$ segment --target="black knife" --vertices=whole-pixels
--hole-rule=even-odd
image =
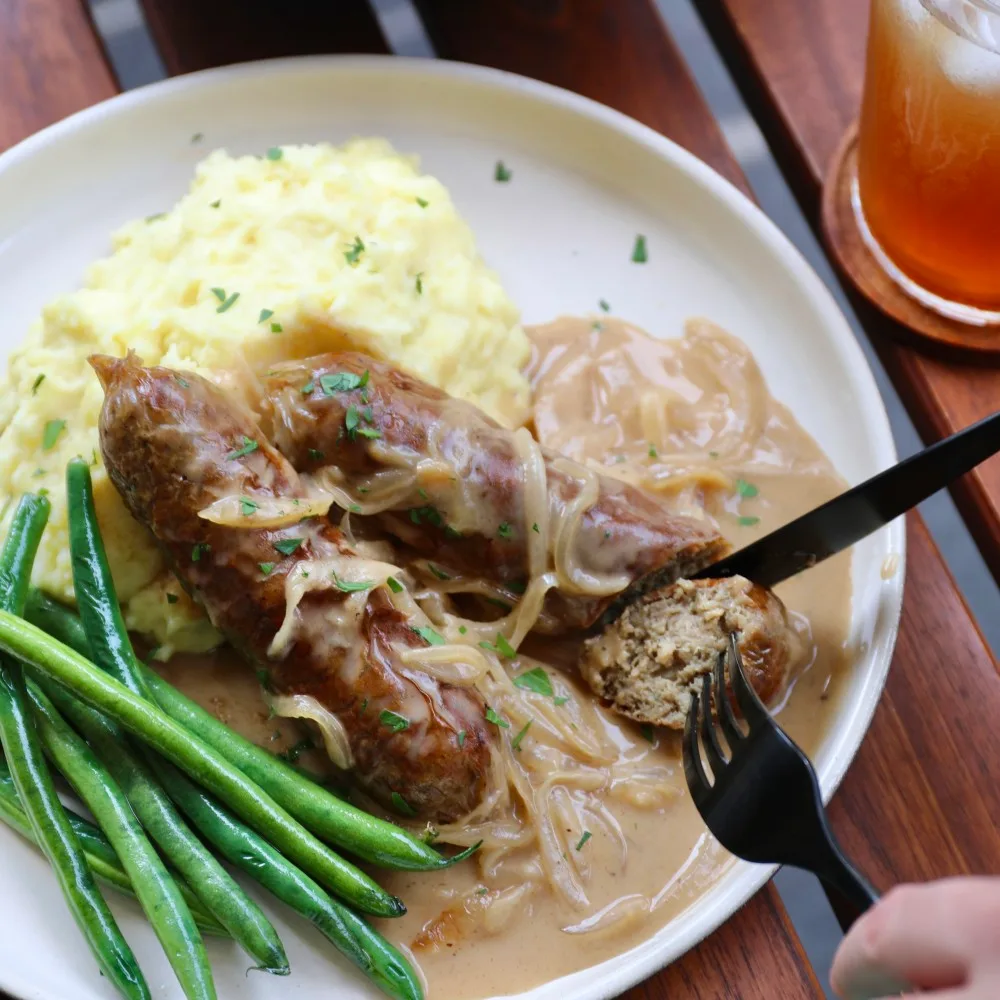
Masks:
[[[796,519],[696,574],[695,578],[710,578],[740,575],[766,587],[771,587],[845,549],[881,528],[1000,451],[1000,411],[916,454]]]

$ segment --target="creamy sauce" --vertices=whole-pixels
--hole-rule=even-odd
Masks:
[[[609,958],[638,944],[680,913],[725,872],[732,859],[708,836],[687,795],[676,734],[645,732],[596,705],[575,675],[576,641],[529,638],[505,669],[519,674],[539,662],[552,676],[556,694],[570,698],[562,709],[533,705],[535,732],[558,712],[571,712],[580,748],[564,788],[555,780],[550,811],[561,856],[547,855],[532,838],[512,850],[483,850],[475,861],[438,874],[377,873],[381,882],[404,899],[410,911],[400,920],[379,922],[383,934],[411,951],[427,979],[429,1000],[473,1000],[518,992]],[[844,485],[820,450],[784,407],[771,398],[754,360],[740,342],[705,322],[692,323],[682,341],[658,341],[618,320],[566,319],[529,331],[533,344],[534,428],[542,444],[656,493],[681,512],[714,516],[733,545],[740,547],[841,491]],[[780,722],[808,753],[816,752],[837,711],[848,659],[846,644],[850,614],[850,556],[844,553],[777,588],[810,652],[780,711]],[[172,660],[165,675],[236,728],[271,747],[295,741],[296,723],[266,718],[252,672],[219,659],[211,670]],[[543,778],[547,767],[567,769],[567,760],[529,730],[514,759],[531,762]],[[563,865],[572,871],[579,890],[559,894],[550,889],[549,870]],[[521,724],[514,701],[495,704],[513,724],[504,744]],[[519,803],[511,805],[510,829],[523,837],[525,828],[516,824]]]

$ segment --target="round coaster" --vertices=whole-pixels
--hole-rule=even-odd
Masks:
[[[846,133],[833,159],[822,193],[821,225],[827,247],[841,270],[864,296],[884,313],[901,324],[900,338],[933,342],[939,346],[953,350],[1000,355],[1000,325],[971,325],[946,317],[926,307],[910,296],[885,272],[864,241],[852,204],[852,184],[856,174],[858,129],[856,123]]]

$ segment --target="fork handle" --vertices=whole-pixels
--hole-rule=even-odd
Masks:
[[[879,895],[869,882],[860,874],[835,843],[830,843],[832,851],[824,870],[815,872],[818,876],[846,905],[839,908],[831,901],[844,931],[879,900]]]

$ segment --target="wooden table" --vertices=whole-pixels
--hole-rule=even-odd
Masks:
[[[881,888],[902,880],[1000,870],[1000,737],[1000,678],[992,657],[920,517],[909,518],[909,565],[901,633],[889,683],[869,734],[832,807],[833,822],[844,845]],[[746,192],[745,180],[650,0],[416,0],[439,56],[511,70],[577,91],[632,115],[688,148]],[[814,218],[823,168],[858,105],[866,0],[826,0],[776,5],[769,0],[698,0],[706,21],[739,74],[741,83],[805,209]],[[306,53],[388,51],[378,23],[363,0],[144,0],[147,18],[171,74],[260,57]],[[5,0],[0,5],[0,150],[71,112],[116,94],[117,84],[81,0]],[[790,1000],[822,996],[819,984],[774,887],[769,885],[702,945],[627,996],[631,1000],[720,1000]],[[933,439],[997,407],[1000,379],[989,369],[936,360],[894,343],[889,325],[863,308],[861,313],[897,386],[925,436]],[[1000,566],[1000,464],[994,463],[957,489],[956,495],[994,569]]]

